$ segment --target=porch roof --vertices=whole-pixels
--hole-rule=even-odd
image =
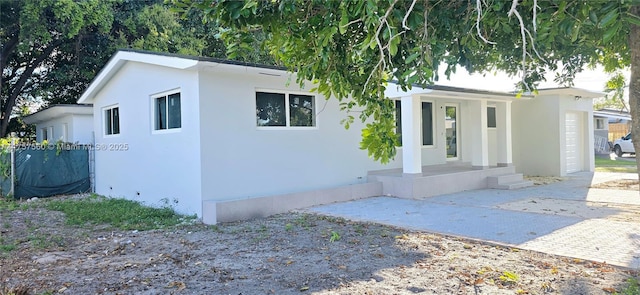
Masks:
[[[60,116],[69,114],[76,115],[92,115],[93,113],[92,104],[55,104],[57,105],[52,105],[44,109],[24,117],[23,119],[25,123],[30,124],[35,124],[39,123],[56,118],[60,117]]]
[[[531,99],[535,96],[526,94],[519,97],[514,93],[482,90],[458,87],[438,85],[431,85],[424,87],[413,85],[411,89],[404,91],[401,88],[396,82],[390,82],[385,91],[386,97],[392,98],[396,98],[411,95],[420,95],[430,97],[436,97],[462,99],[482,99],[498,101],[509,101],[519,99]]]

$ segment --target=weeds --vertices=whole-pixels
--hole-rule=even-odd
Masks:
[[[9,243],[2,238],[0,236],[0,254],[6,254],[16,249],[17,247],[15,243],[16,242]]]
[[[313,224],[311,220],[312,216],[308,214],[302,214],[296,218],[293,222],[293,224],[304,228],[308,230],[311,227],[315,226],[315,224]]]
[[[615,293],[613,294],[622,295],[640,295],[640,283],[637,278],[629,278],[625,287],[620,293]]]
[[[503,282],[504,283],[510,284],[514,284],[518,282],[519,278],[520,277],[516,274],[505,270],[501,276],[499,276],[499,280]]]
[[[158,229],[177,225],[194,220],[196,216],[183,216],[176,213],[169,207],[159,208],[153,208],[144,206],[138,202],[124,199],[107,198],[100,196],[94,195],[88,198],[77,200],[60,200],[52,201],[46,204],[47,209],[65,212],[67,224],[72,225],[99,224],[108,224],[116,228],[124,230],[145,230]]]
[[[331,236],[329,240],[331,242],[335,242],[340,240],[341,238],[340,234],[339,233],[335,231],[331,231]]]
[[[31,242],[31,244],[34,248],[45,249],[64,247],[67,244],[64,237],[56,235],[50,236],[39,234],[31,235],[26,238]]]

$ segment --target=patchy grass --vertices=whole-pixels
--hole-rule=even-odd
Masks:
[[[613,160],[609,158],[601,157],[595,157],[595,171],[600,172],[610,172],[633,173],[637,173],[636,163],[632,161],[618,160]]]
[[[16,249],[17,247],[15,243],[6,241],[2,238],[0,236],[0,255],[3,255]]]
[[[628,278],[626,286],[622,289],[621,293],[615,293],[613,294],[624,295],[639,295],[640,293],[640,282],[635,278]]]
[[[168,207],[160,208],[153,208],[144,206],[138,202],[124,199],[111,198],[95,195],[93,195],[87,198],[79,199],[55,200],[51,201],[46,204],[47,209],[65,212],[67,224],[72,225],[99,224],[107,224],[116,228],[124,230],[147,230],[164,228],[189,222],[194,220],[196,216],[185,216],[175,213],[172,208]]]
[[[24,210],[28,208],[29,204],[22,202],[20,202],[12,198],[6,197],[0,197],[0,211],[11,211],[21,209],[19,210]]]

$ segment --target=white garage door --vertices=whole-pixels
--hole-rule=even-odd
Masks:
[[[570,173],[577,172],[582,170],[582,159],[581,146],[582,138],[581,134],[582,126],[579,113],[571,112],[566,112],[565,123],[566,132],[565,137],[566,173]]]

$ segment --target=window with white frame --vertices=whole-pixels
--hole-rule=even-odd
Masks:
[[[422,142],[423,146],[434,146],[434,134],[433,130],[434,126],[433,119],[433,102],[421,102],[421,120]],[[401,112],[401,103],[400,99],[395,101],[396,115],[396,132],[400,138],[400,142],[402,145],[402,135]]]
[[[119,113],[119,107],[115,106],[109,107],[104,109],[104,125],[105,135],[111,135],[120,134]]]
[[[164,130],[181,128],[181,99],[180,92],[176,92],[153,97],[154,111],[154,130]]]
[[[490,128],[495,128],[497,127],[496,116],[496,107],[487,107],[487,127]]]
[[[47,140],[49,139],[48,128],[42,128],[41,131],[42,136],[42,140]]]
[[[595,125],[595,129],[597,130],[601,130],[605,129],[605,119],[603,118],[595,118],[594,121]]]
[[[258,127],[313,127],[316,125],[315,118],[315,97],[311,95],[277,92],[262,92],[258,91],[256,94],[256,123]]]

